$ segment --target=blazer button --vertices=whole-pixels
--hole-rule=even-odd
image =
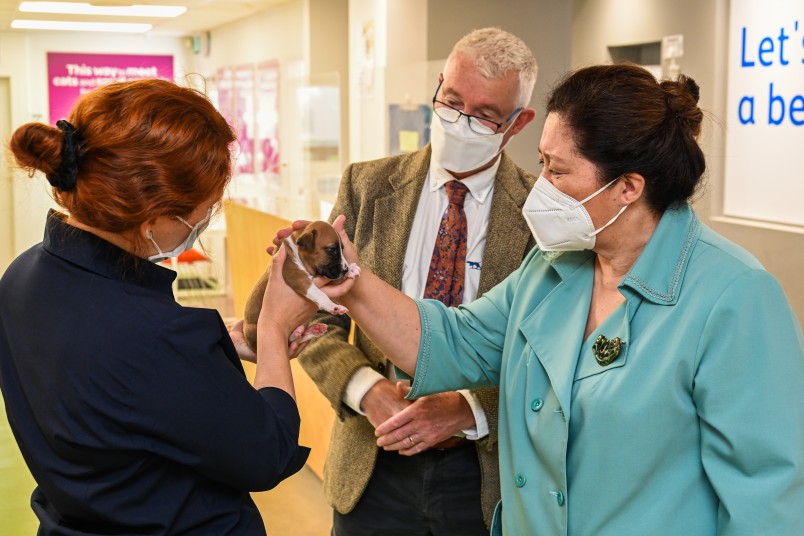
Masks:
[[[531,406],[531,410],[534,412],[539,412],[543,407],[544,403],[543,399],[539,398],[537,398],[532,401]]]
[[[526,478],[524,474],[520,473],[518,473],[515,478],[515,485],[520,488],[522,488],[525,484],[527,479]]]
[[[553,495],[554,495],[557,502],[558,506],[563,506],[565,503],[565,496],[563,492],[561,491],[556,491],[554,492],[549,492]]]
[[[384,363],[379,363],[377,366],[377,370],[382,374],[386,373],[385,372],[386,367]]]

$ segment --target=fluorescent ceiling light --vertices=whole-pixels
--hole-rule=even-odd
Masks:
[[[186,12],[187,8],[182,6],[141,5],[119,6],[96,6],[89,3],[49,2],[22,2],[18,9],[23,12],[92,15],[115,16],[158,17],[175,17]]]
[[[76,31],[114,32],[131,33],[144,33],[151,29],[153,25],[147,24],[119,23],[70,22],[62,21],[28,20],[13,20],[11,23],[11,28],[20,29]]]

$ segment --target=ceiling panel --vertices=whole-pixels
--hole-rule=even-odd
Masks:
[[[23,13],[18,10],[21,1],[0,0],[0,30],[15,32],[34,32],[40,30],[17,30],[10,27],[11,21],[15,19],[32,19],[101,22],[124,22],[153,24],[153,29],[147,33],[155,35],[172,35],[183,36],[197,34],[242,19],[276,5],[294,0],[255,0],[251,1],[221,0],[150,1],[146,0],[112,0],[89,2],[98,5],[181,5],[189,8],[184,14],[174,18],[163,18],[87,16]]]

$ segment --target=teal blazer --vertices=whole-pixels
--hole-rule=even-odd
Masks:
[[[583,339],[593,283],[593,252],[546,253],[535,248],[517,271],[474,303],[451,309],[429,300],[417,301],[422,324],[422,339],[411,397],[460,388],[500,385],[499,445],[502,500],[495,513],[492,534],[522,535],[621,536],[801,535],[804,528],[804,341],[800,326],[777,281],[747,252],[711,231],[687,205],[666,211],[645,250],[618,287],[627,300],[587,340]],[[612,364],[601,366],[591,348],[598,335],[622,340],[621,351]]]

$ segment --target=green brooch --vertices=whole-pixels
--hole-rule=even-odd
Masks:
[[[592,348],[593,353],[600,366],[607,366],[613,362],[619,355],[622,347],[622,340],[618,337],[610,340],[601,334],[597,338]]]

